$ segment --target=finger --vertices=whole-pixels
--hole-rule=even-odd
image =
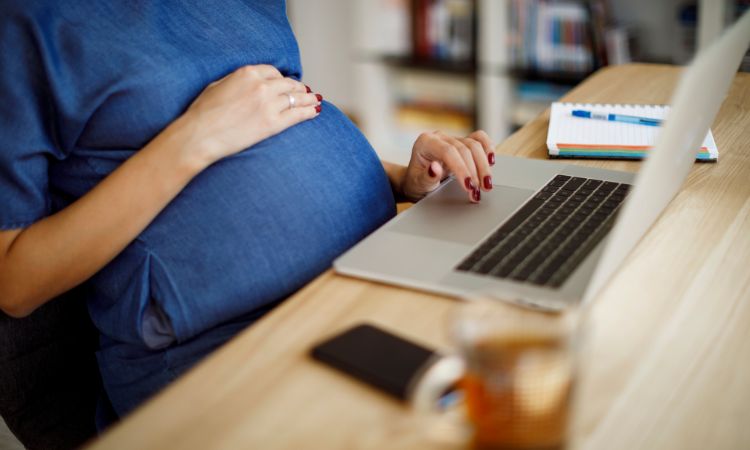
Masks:
[[[431,179],[435,179],[441,182],[447,174],[442,165],[439,161],[431,161],[428,167],[428,175]]]
[[[495,160],[494,145],[489,137],[485,131],[481,130],[476,130],[467,137],[478,141],[481,143],[489,164],[492,166],[495,164]]]
[[[481,188],[487,191],[492,190],[492,180],[490,167],[487,155],[484,150],[482,145],[479,141],[469,138],[463,138],[459,140],[471,150],[478,175]]]
[[[433,153],[448,170],[453,173],[464,189],[469,195],[471,200],[475,202],[479,200],[479,189],[472,179],[472,175],[463,158],[456,147],[441,139],[437,141],[435,152]]]
[[[226,77],[230,79],[251,80],[271,80],[283,78],[282,74],[274,67],[269,65],[246,65],[237,69]]]
[[[406,192],[406,186],[403,186],[408,197],[419,198],[423,197],[427,193],[433,191],[439,184],[443,178],[445,171],[441,163],[435,160],[427,160],[423,158],[419,158],[420,162],[416,164],[410,161],[410,166],[420,167],[412,177],[414,183],[410,183],[410,187],[417,192]]]
[[[302,83],[291,78],[281,78],[268,81],[270,93],[276,95],[283,93],[306,93],[306,86]]]
[[[250,65],[242,67],[240,70],[244,69],[251,72],[255,73],[264,79],[272,79],[283,78],[283,76],[275,66],[264,64],[258,65]]]
[[[306,120],[309,120],[318,116],[321,110],[319,105],[313,106],[296,107],[282,111],[280,115],[280,129],[283,130]]]
[[[475,186],[480,186],[480,180],[472,151],[465,143],[454,137],[440,133],[440,137],[451,145],[455,147],[458,151],[470,173],[471,179]]]
[[[295,93],[286,92],[277,96],[277,98],[274,102],[274,109],[277,111],[282,111],[291,107],[291,103],[289,97],[290,95],[294,100],[294,108],[319,105],[322,98],[319,94]]]

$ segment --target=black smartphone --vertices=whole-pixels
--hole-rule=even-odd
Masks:
[[[386,392],[399,399],[406,400],[409,386],[414,378],[437,353],[369,324],[361,324],[315,346],[312,350],[313,357]]]

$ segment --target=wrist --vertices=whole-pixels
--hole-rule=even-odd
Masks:
[[[210,143],[207,139],[202,138],[194,120],[189,114],[184,114],[171,123],[159,136],[160,141],[169,148],[173,154],[175,166],[193,177],[215,162],[217,158],[212,157],[216,153],[212,151]]]
[[[405,169],[403,175],[401,186],[400,195],[400,201],[414,203],[418,202],[424,195],[422,192],[422,194],[415,192],[415,184],[413,179],[409,181],[408,174],[408,169]]]
[[[407,172],[407,168],[403,166],[397,166],[394,175],[393,189],[395,197],[401,202],[405,201],[409,201],[405,193],[404,189],[406,178]]]
[[[382,164],[389,180],[393,194],[397,202],[409,201],[404,194],[404,183],[406,178],[407,168],[403,166],[383,161]]]

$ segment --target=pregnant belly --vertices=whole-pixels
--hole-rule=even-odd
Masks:
[[[157,318],[161,321],[156,328],[183,341],[222,322],[288,296],[329,266],[333,259],[393,216],[395,211],[392,193],[381,165],[369,144],[348,119],[330,104],[325,104],[319,117],[291,128],[245,151],[214,164],[193,180],[190,184],[118,258],[93,279],[95,294],[89,305],[93,318],[102,332],[124,342],[143,342],[144,329]]]

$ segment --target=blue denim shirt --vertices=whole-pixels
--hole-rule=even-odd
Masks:
[[[179,116],[207,84],[246,64],[272,64],[286,76],[301,78],[299,52],[281,0],[80,2],[61,0],[0,3],[0,229],[22,228],[64,207],[82,196]],[[95,324],[108,341],[153,349],[179,345],[223,323],[258,310],[289,295],[328,267],[333,259],[395,214],[394,200],[386,176],[372,148],[353,124],[330,103],[324,103],[321,115],[214,164],[196,177],[120,255],[89,281],[89,309]]]

